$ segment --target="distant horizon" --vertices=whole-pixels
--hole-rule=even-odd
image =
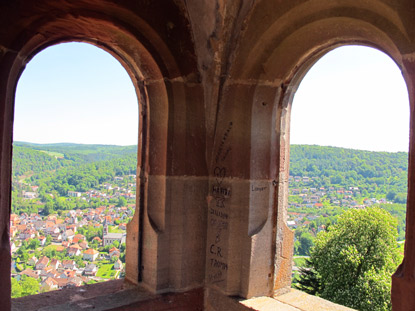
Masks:
[[[124,146],[138,145],[138,125],[139,115],[137,94],[130,78],[125,70],[113,56],[99,48],[86,43],[64,43],[49,47],[39,53],[28,63],[19,80],[16,91],[13,135],[16,141],[52,144],[57,141],[71,142],[77,141],[73,144],[94,144]],[[290,143],[295,144],[304,144],[324,146],[333,146],[358,150],[393,152],[409,152],[409,107],[408,92],[401,71],[389,56],[373,48],[358,46],[343,46],[330,51],[315,63],[302,80],[293,99],[290,127]]]
[[[91,143],[86,143],[64,142],[42,143],[29,142],[27,141],[13,141],[13,143],[21,143],[37,145],[65,145],[63,144],[72,145],[86,145],[113,146],[124,147],[137,146],[137,144],[133,145],[121,145],[113,144]],[[376,151],[364,149],[335,146],[328,145],[310,144],[302,143],[304,144],[290,144],[290,146],[310,146],[325,147],[342,149],[355,150],[370,152],[385,153],[408,153],[408,151]]]
[[[293,98],[290,127],[290,142],[297,144],[311,144],[336,146],[361,150],[393,152],[409,152],[409,98],[406,83],[398,66],[388,55],[376,49],[362,46],[342,46],[331,51],[322,57],[311,67],[302,80]]]
[[[15,113],[13,135],[16,141],[32,141],[41,143],[56,141],[76,141],[87,144],[93,143],[115,145],[130,145],[137,144],[139,131],[138,122],[139,118],[137,94],[131,79],[123,66],[109,53],[95,46],[85,43],[62,43],[47,48],[38,53],[27,65],[18,82],[15,98]]]
[[[122,145],[116,144],[95,143],[87,143],[67,142],[48,142],[44,143],[34,142],[25,141],[17,140],[13,140],[13,143],[21,143],[37,145],[61,145],[65,144],[78,145],[92,145],[111,146],[117,146],[124,147],[133,146],[137,146],[137,144]]]
[[[290,146],[312,146],[325,147],[342,149],[353,150],[364,151],[368,152],[385,153],[409,153],[409,151],[388,151],[376,150],[372,150],[356,148],[347,147],[337,146],[328,145],[312,144],[300,143],[302,144],[297,143],[291,144],[290,142]]]

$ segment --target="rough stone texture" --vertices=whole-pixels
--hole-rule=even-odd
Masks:
[[[249,308],[226,296],[232,295],[248,298],[259,296],[273,297],[290,292],[293,233],[286,226],[287,213],[290,116],[292,99],[301,80],[311,66],[323,55],[338,46],[349,44],[362,44],[374,47],[388,54],[401,69],[408,88],[411,110],[414,111],[415,73],[415,3],[411,0],[223,0],[201,1],[177,0],[156,1],[116,0],[85,0],[75,1],[53,0],[2,0],[0,4],[0,273],[0,304],[4,310],[10,310],[10,256],[9,235],[11,152],[15,87],[26,63],[41,50],[56,43],[72,41],[88,42],[111,53],[126,69],[136,89],[139,103],[139,145],[137,173],[137,206],[133,221],[128,225],[126,275],[128,281],[154,293],[179,292],[205,287],[205,309],[210,310],[245,310]],[[411,113],[407,226],[405,259],[393,278],[392,299],[394,311],[415,310],[415,192],[414,115]],[[273,300],[262,298],[267,303]]]
[[[22,310],[39,310],[45,308],[58,308],[55,306],[62,306],[67,304],[80,302],[86,300],[90,300],[99,297],[112,295],[112,294],[133,288],[129,283],[125,283],[121,280],[112,281],[68,289],[49,292],[33,296],[29,296],[15,299],[13,299],[12,308],[13,311]]]
[[[197,288],[181,293],[153,294],[140,287],[136,287],[121,280],[117,280],[92,285],[88,285],[82,288],[75,288],[45,293],[30,297],[25,297],[13,300],[12,311],[36,310],[41,311],[51,311],[55,310],[70,311],[88,310],[103,311],[148,311],[165,311],[169,310],[186,311],[200,311],[204,310],[215,311],[231,310],[240,311],[258,310],[263,311],[279,310],[284,311],[351,311],[353,310],[295,290],[275,299],[268,297],[261,297],[244,300],[226,296],[217,290]]]
[[[252,310],[252,309],[242,304],[235,298],[224,295],[218,290],[211,287],[207,287],[205,291],[205,309],[203,310],[210,311],[220,311],[224,310],[243,311],[248,311]]]
[[[204,292],[202,288],[195,289],[182,293],[156,295],[137,287],[126,284],[123,284],[122,280],[116,280],[92,285],[88,285],[83,288],[74,288],[65,290],[55,291],[34,296],[35,297],[25,297],[13,300],[12,309],[14,311],[32,310],[47,311],[59,310],[66,311],[92,310],[99,311],[107,310],[116,311],[127,311],[131,310],[140,311],[164,311],[168,310],[187,311],[203,311],[203,300]]]
[[[250,310],[272,311],[276,310],[281,311],[300,311],[300,309],[294,307],[280,302],[272,298],[268,297],[259,297],[257,298],[253,298],[249,300],[245,301],[242,302],[242,304],[250,308]]]
[[[302,292],[292,289],[287,293],[274,298],[268,297],[258,297],[245,300],[242,300],[235,297],[227,297],[223,295],[217,290],[210,288],[205,291],[205,302],[206,300],[205,310],[210,311],[235,310],[236,311],[305,311],[353,311],[353,309],[348,308]]]
[[[315,296],[309,295],[297,290],[292,289],[287,293],[274,298],[277,301],[293,307],[297,310],[306,311],[351,311],[355,309],[353,309],[336,304]]]

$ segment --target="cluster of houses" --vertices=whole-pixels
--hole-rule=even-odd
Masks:
[[[295,228],[298,226],[302,226],[306,225],[319,216],[314,215],[310,215],[303,213],[297,213],[295,209],[308,208],[314,208],[319,209],[323,207],[323,202],[327,202],[332,206],[337,206],[345,208],[364,208],[374,204],[385,203],[390,203],[386,199],[364,198],[361,205],[357,202],[356,197],[361,198],[361,193],[359,187],[354,186],[348,187],[308,187],[305,185],[318,180],[318,177],[310,177],[290,176],[289,179],[290,184],[289,191],[289,213],[288,211],[289,218],[288,225]],[[296,200],[291,199],[295,196]],[[319,228],[321,231],[323,228]]]
[[[98,280],[102,279],[95,277],[99,267],[94,263],[97,259],[99,252],[91,248],[83,251],[83,259],[88,262],[85,267],[81,268],[77,266],[75,260],[69,259],[60,261],[59,259],[53,258],[49,259],[46,255],[39,258],[32,256],[26,264],[34,268],[27,268],[20,272],[12,276],[19,280],[24,275],[40,280],[40,291],[48,291],[56,289],[60,289],[73,286],[80,286],[88,283],[91,279]],[[120,271],[123,269],[123,264],[119,258],[120,252],[117,248],[113,247],[109,252],[108,257],[118,257],[114,263],[113,269]]]
[[[96,228],[103,227],[103,235],[94,237],[90,243],[101,246],[111,245],[116,241],[120,244],[125,243],[126,233],[126,224],[132,216],[132,210],[127,207],[103,206],[95,209],[79,210],[71,210],[66,212],[65,216],[61,217],[54,215],[43,217],[38,214],[29,214],[22,213],[21,215],[11,214],[10,225],[11,250],[13,255],[25,241],[30,242],[34,239],[38,240],[40,254],[44,248],[48,239],[57,253],[63,253],[65,258],[71,258],[82,255],[83,267],[78,266],[73,258],[61,261],[56,258],[49,258],[45,256],[38,258],[31,256],[28,261],[24,263],[27,268],[17,273],[16,268],[19,264],[13,261],[12,265],[13,277],[20,279],[23,274],[40,280],[41,290],[45,291],[72,286],[80,286],[92,280],[102,280],[96,276],[99,266],[99,262],[103,260],[114,262],[113,269],[117,271],[116,276],[117,278],[124,267],[120,259],[120,250],[115,247],[110,248],[108,253],[100,253],[90,246],[85,236],[76,232],[80,227],[89,226]],[[111,233],[108,228],[116,223],[117,233]]]
[[[100,190],[95,189],[91,189],[85,192],[69,191],[67,192],[68,197],[74,197],[88,199],[93,198],[108,199],[120,197],[123,197],[127,199],[136,199],[135,191],[136,187],[136,182],[130,182],[126,184],[126,187],[123,187],[109,183],[105,183],[97,187],[102,189]],[[118,183],[123,181],[124,177],[117,176],[113,178],[115,182]],[[131,180],[135,180],[137,175],[128,175],[125,177]]]
[[[360,197],[360,192],[358,187],[350,187],[346,188],[342,187],[337,188],[331,187],[326,188],[324,187],[317,188],[311,187],[304,187],[300,188],[289,188],[289,194],[294,196],[298,196],[301,200],[301,202],[289,202],[289,206],[294,208],[303,207],[310,207],[320,208],[324,205],[322,203],[323,199],[329,199],[330,205],[348,207],[359,207],[357,201],[353,198]]]
[[[85,192],[72,191],[68,191],[67,194],[68,197],[81,198],[85,200],[88,200],[92,198],[107,199],[122,197],[129,199],[136,199],[135,191],[136,187],[136,182],[126,182],[125,186],[119,186],[115,184],[107,183],[102,184],[97,187],[99,189],[91,189]],[[38,197],[38,186],[29,186],[32,190],[30,191],[23,190],[21,194],[23,198],[28,199],[34,199]],[[137,175],[127,175],[124,177],[118,176],[114,177],[114,182],[118,183],[122,182],[126,177],[128,181],[129,180],[135,180]],[[28,186],[27,184],[22,181],[16,182],[22,186]]]
[[[295,229],[299,227],[307,226],[314,220],[321,216],[319,215],[314,215],[306,213],[297,212],[291,211],[289,211],[288,214],[289,220],[287,221],[287,225],[291,228]],[[325,225],[322,225],[315,229],[317,230],[315,233],[319,232],[325,229]]]

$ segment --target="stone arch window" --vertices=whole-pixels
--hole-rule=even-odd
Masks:
[[[289,121],[291,113],[291,104],[293,100],[293,97],[298,87],[301,80],[312,65],[321,57],[329,51],[340,46],[350,44],[357,44],[357,43],[371,47],[380,48],[376,45],[367,41],[363,44],[357,41],[349,41],[346,43],[341,43],[330,45],[327,47],[320,46],[306,61],[301,62],[297,65],[296,72],[290,79],[289,85],[284,85],[285,89],[283,92],[285,99],[283,102],[283,113],[281,130],[284,134],[285,138],[284,141],[284,145],[287,146],[287,142],[286,139],[290,132],[290,126]],[[400,274],[403,269],[405,261],[398,267],[397,272],[392,277],[392,303],[394,307],[398,305],[397,298],[394,298],[402,294],[400,285],[396,285],[403,280],[399,279],[402,275]],[[411,190],[408,186],[407,221],[407,232],[406,236],[405,249],[409,249],[408,242],[408,226],[410,226],[410,220],[408,224],[409,215],[412,213],[410,206]],[[396,64],[400,56],[396,56],[396,51],[385,49],[379,49],[383,52],[390,56]],[[286,200],[286,197],[288,188],[288,184],[284,184],[280,191],[280,195],[283,200]],[[408,80],[408,72],[404,71],[402,73],[406,83],[406,86],[410,91],[411,87]],[[286,148],[280,150],[284,153],[279,155],[285,159],[290,155]],[[411,157],[409,157],[408,183],[411,184],[410,173],[411,161]],[[413,142],[411,138],[409,146],[411,151]],[[411,101],[411,96],[409,96],[409,97]]]
[[[220,237],[226,240],[221,247],[221,255],[226,249],[228,270],[221,275],[208,266],[206,277],[222,276],[216,286],[230,295],[240,295],[246,297],[265,295],[276,297],[288,291],[291,285],[292,242],[293,236],[286,223],[287,219],[290,117],[292,99],[304,75],[319,58],[331,50],[342,45],[357,44],[376,48],[390,56],[402,71],[409,92],[411,112],[414,104],[413,95],[413,61],[403,47],[408,45],[405,29],[397,25],[388,6],[375,11],[372,7],[362,7],[356,3],[332,5],[325,1],[317,2],[302,2],[298,7],[287,2],[276,7],[271,2],[263,1],[250,12],[250,18],[239,38],[238,49],[234,54],[228,71],[230,78],[223,88],[222,109],[219,114],[217,135],[213,153],[222,155],[219,170],[213,165],[210,173],[218,180],[222,179],[221,170],[224,166],[231,177],[225,181],[234,194],[225,198],[225,207],[236,206],[240,209],[229,209],[232,218],[229,230]],[[411,205],[413,195],[411,186],[413,182],[409,172],[406,249],[404,262],[393,279],[393,290],[397,289],[396,297],[402,294],[402,289],[410,290],[412,270],[413,246],[411,230],[413,212]],[[217,230],[210,220],[208,226],[208,244],[214,243]],[[408,173],[413,166],[413,141],[411,128],[409,167]],[[221,154],[229,145],[238,156],[225,157]],[[231,135],[226,135],[229,125],[232,124]],[[212,187],[210,193],[214,199],[216,188]],[[244,230],[246,236],[241,236],[237,228]],[[392,294],[393,307],[398,303]],[[264,189],[261,195],[259,189]]]
[[[393,62],[397,63],[395,57],[393,57],[395,51],[389,51],[385,49],[379,49],[379,47],[371,42],[365,41],[367,42],[350,41],[346,40],[345,42],[334,44],[327,47],[320,46],[307,60],[298,64],[295,72],[292,76],[289,83],[284,91],[284,97],[285,97],[283,110],[285,115],[283,117],[284,120],[282,124],[284,124],[282,130],[285,134],[285,138],[289,137],[291,130],[291,125],[289,121],[291,117],[292,105],[297,91],[303,78],[313,65],[326,54],[335,49],[350,45],[359,45],[368,47],[378,49],[380,53],[384,53],[391,58]],[[284,201],[288,199],[286,198],[288,187],[288,183],[280,190],[280,194],[284,199]],[[406,84],[405,86],[409,89],[406,73],[402,71],[403,78]],[[286,157],[288,157],[287,148],[284,151]],[[410,190],[408,187],[408,199],[410,196]],[[402,268],[402,264],[398,269],[398,271]],[[396,276],[395,274],[392,278],[393,281]],[[287,147],[287,142],[285,139],[285,144]],[[411,163],[409,158],[409,166]],[[409,209],[406,213],[410,213]],[[409,146],[411,146],[410,142]],[[393,294],[392,299],[393,301]]]
[[[35,143],[39,141],[48,143],[65,142],[73,142],[78,143],[82,141],[98,144],[129,144],[128,153],[137,159],[137,154],[132,145],[136,145],[138,132],[138,108],[137,97],[129,77],[119,63],[104,51],[87,43],[63,43],[57,46],[52,46],[39,52],[21,75],[16,93],[16,102],[14,124],[14,141],[20,140]],[[85,207],[85,202],[97,195],[81,185],[82,190],[70,191],[63,189],[53,189],[63,198],[70,196],[79,197],[81,205]],[[57,226],[61,232],[56,238],[56,242],[75,243],[72,239],[77,230],[72,228],[72,236],[67,240],[65,227],[76,222],[70,221]],[[108,240],[105,231],[99,236],[103,241],[102,247],[114,243],[114,238]],[[116,236],[120,246],[125,241],[125,232],[109,235]],[[47,235],[45,228],[36,228],[35,235]],[[67,211],[60,209],[59,219],[64,220]],[[60,272],[63,264],[61,259],[54,269]],[[80,251],[81,255],[90,247],[87,243]],[[104,90],[102,84],[107,84],[110,80],[112,86],[108,86]],[[95,224],[97,219],[91,222],[88,217],[88,226]],[[29,226],[36,226],[35,221],[31,219]],[[129,137],[129,141],[123,141],[124,137]],[[50,214],[56,214],[59,210],[54,210]],[[78,209],[78,203],[71,208]],[[135,174],[135,166],[130,172]],[[87,219],[86,212],[81,217]],[[106,196],[99,195],[98,200]],[[38,188],[35,197],[40,193]],[[96,203],[97,197],[91,200]],[[42,274],[39,279],[45,280]],[[128,176],[130,183],[134,181]],[[75,167],[71,173],[76,173]],[[80,278],[76,279],[78,285]],[[134,190],[130,185],[129,190]],[[57,275],[52,278],[62,277]],[[92,206],[92,202],[86,205]],[[76,159],[74,164],[79,163]],[[45,222],[46,217],[43,212]],[[74,255],[65,255],[69,257]]]
[[[133,80],[134,88],[138,97],[142,102],[138,104],[140,113],[136,115],[139,119],[139,126],[138,130],[139,141],[137,157],[137,170],[142,173],[145,169],[145,165],[147,162],[145,154],[142,151],[147,144],[146,136],[148,123],[144,117],[147,113],[143,107],[148,100],[147,93],[143,84],[139,82],[139,78],[140,73],[136,73],[132,65],[127,65],[125,60],[122,60],[119,55],[106,46],[101,44],[96,44],[89,40],[85,40],[86,43],[93,43],[99,47],[107,51],[119,61],[120,61],[124,68],[126,68],[129,75]],[[138,228],[137,223],[140,219],[139,214],[140,209],[139,207],[143,200],[142,196],[145,196],[143,184],[139,178],[136,182],[138,186],[136,192],[139,199],[136,208],[136,212],[134,216],[134,221],[129,224],[128,227],[133,228],[132,236],[129,242],[130,259],[125,268],[128,272],[126,276],[129,282],[138,283],[142,277],[136,266],[136,262],[140,262],[142,253],[139,249],[140,234],[134,228]],[[37,49],[33,49],[32,54],[28,55],[26,60],[20,64],[22,65],[40,51],[48,47],[57,43],[64,43],[80,40],[70,40],[66,39],[63,40],[48,42]],[[142,209],[140,214],[143,214]],[[131,253],[136,255],[131,256]]]
[[[400,66],[406,82],[413,112],[415,83],[413,11],[408,1],[329,1],[281,0],[197,2],[191,1],[71,1],[21,0],[0,2],[0,257],[0,306],[10,310],[10,251],[8,236],[12,129],[15,85],[26,62],[39,51],[54,43],[72,41],[89,42],[105,49],[121,62],[133,81],[140,104],[140,134],[142,138],[139,162],[140,196],[136,216],[129,227],[129,238],[127,242],[127,279],[154,292],[184,291],[188,289],[206,288],[206,306],[215,309],[213,303],[229,300],[232,306],[240,303],[229,297],[279,296],[290,289],[292,234],[286,224],[289,147],[288,143],[290,102],[303,75],[319,57],[337,46],[348,44],[362,44],[378,48],[388,54]],[[413,301],[415,261],[415,207],[414,177],[410,174],[415,166],[413,128],[411,124],[409,162],[407,228],[405,260],[394,276],[392,300],[395,310],[415,309]]]
[[[202,190],[207,182],[203,148],[205,139],[200,121],[203,117],[202,89],[200,88],[192,42],[188,27],[188,20],[181,7],[172,2],[164,3],[147,2],[118,4],[107,2],[97,6],[84,3],[68,4],[58,2],[35,6],[27,1],[26,6],[10,8],[10,13],[23,23],[1,37],[1,69],[2,79],[0,95],[1,114],[5,119],[0,145],[4,156],[0,161],[0,170],[5,182],[0,185],[1,198],[2,239],[0,251],[1,271],[0,276],[3,287],[0,297],[0,304],[6,309],[10,309],[10,269],[10,251],[8,235],[8,226],[10,199],[10,182],[6,181],[11,171],[11,146],[14,94],[18,79],[26,63],[38,52],[54,44],[65,42],[87,42],[103,49],[116,58],[124,66],[132,81],[139,101],[139,130],[137,177],[137,198],[136,213],[127,228],[126,281],[135,284],[141,284],[152,292],[181,291],[203,285],[204,275],[204,239],[206,224],[202,204],[187,213],[183,212],[185,205],[171,201],[171,193],[179,191],[192,200],[203,202],[205,194]],[[190,232],[196,237],[191,244],[180,237],[189,236]],[[182,219],[181,214],[186,216],[182,226],[170,225]],[[185,158],[188,153],[193,157],[184,164],[177,160]],[[193,265],[194,269],[187,269],[185,262]]]
[[[291,144],[319,145],[354,149],[392,152],[403,151],[407,152],[409,144],[409,124],[404,121],[409,120],[409,108],[407,88],[405,82],[397,65],[389,56],[378,50],[366,46],[354,45],[342,45],[321,56],[305,75],[301,81],[292,102],[290,121],[290,136]],[[298,182],[290,166],[290,188],[307,191],[304,200],[300,206],[289,208],[289,212],[304,212],[303,206],[324,208],[321,204],[323,196],[332,197],[330,205],[338,205],[338,213],[354,207],[361,207],[361,205],[373,204],[368,202],[360,203],[356,201],[358,197],[366,198],[368,194],[361,194],[362,189],[355,188],[359,184],[350,184],[350,180],[357,179],[358,174],[346,176],[341,185],[332,184],[334,191],[329,189],[326,184],[323,190],[314,187],[311,177],[316,177],[320,179],[316,184],[321,184],[321,178],[329,178],[334,176],[319,176],[305,168],[300,170],[311,178],[304,184]],[[300,229],[307,217],[296,224]],[[404,239],[404,228],[400,234],[400,239]],[[339,193],[343,197],[339,199],[334,199]],[[405,171],[405,185],[407,182],[407,171]],[[293,220],[297,216],[292,215],[289,220]],[[349,180],[347,187],[343,182]],[[396,120],[403,120],[398,125]],[[387,191],[382,197],[387,198]],[[340,188],[345,191],[336,192]],[[309,158],[305,161],[314,161]],[[310,234],[316,235],[317,231]],[[318,162],[312,162],[318,166]],[[401,223],[399,229],[403,228]],[[324,170],[320,165],[319,169]],[[372,62],[368,61],[370,57]]]

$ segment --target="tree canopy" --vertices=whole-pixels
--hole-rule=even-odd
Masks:
[[[126,187],[127,182],[134,183],[135,179],[130,177],[136,174],[137,158],[137,146],[86,145],[74,144],[37,144],[14,142],[13,149],[12,209],[13,213],[19,213],[23,212],[36,213],[42,208],[43,214],[47,215],[56,211],[79,208],[96,207],[103,205],[100,200],[93,198],[88,202],[76,198],[66,199],[69,191],[85,192],[97,188],[104,183],[110,183],[115,186]],[[24,191],[33,192],[31,186],[38,186],[37,192],[39,196],[39,200],[27,200],[22,197]],[[130,176],[129,178],[121,178],[116,182],[115,177]],[[125,204],[127,200],[121,200],[118,205]]]
[[[388,194],[388,200],[398,203],[406,203],[408,159],[408,153],[404,152],[376,152],[333,147],[310,145],[290,145],[290,175],[295,176],[305,176],[318,178],[307,184],[310,186],[322,187],[335,186],[355,186],[360,188],[363,196],[368,196],[369,194],[373,197],[380,195],[385,198]]]
[[[357,210],[349,210],[340,216],[337,223],[329,227],[328,231],[324,231],[318,234],[314,242],[315,244],[311,251],[309,263],[311,267],[300,275],[300,280],[309,285],[309,290],[303,285],[298,286],[301,290],[311,291],[325,299],[362,311],[387,310],[391,309],[390,297],[391,283],[391,275],[396,269],[400,259],[396,241],[397,236],[396,219],[386,211],[379,208],[368,208]]]

